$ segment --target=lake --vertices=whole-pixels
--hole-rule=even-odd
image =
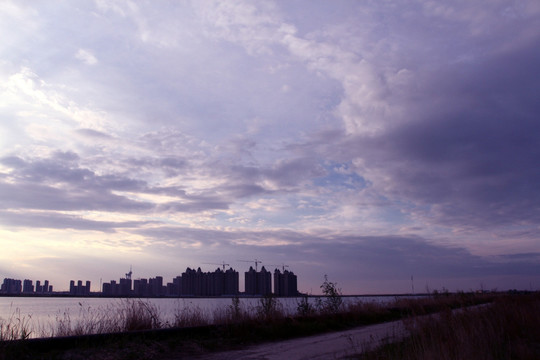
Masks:
[[[6,325],[15,326],[23,325],[32,331],[31,337],[46,336],[53,333],[61,322],[75,324],[79,321],[84,321],[95,318],[99,315],[112,314],[126,308],[129,301],[141,301],[156,309],[162,322],[174,323],[175,316],[182,312],[197,312],[204,315],[212,323],[215,314],[223,311],[232,304],[232,298],[159,298],[137,299],[78,297],[0,297],[0,323],[5,331]],[[359,296],[351,297],[347,296],[343,298],[344,303],[361,301],[384,303],[394,300],[396,296]],[[282,307],[285,314],[292,315],[296,314],[298,302],[301,298],[289,297],[291,298],[277,298]],[[255,312],[257,307],[260,303],[260,298],[240,297],[240,307],[248,312]],[[317,301],[318,297],[309,297],[309,302],[313,304]]]

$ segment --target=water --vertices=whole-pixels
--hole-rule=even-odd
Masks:
[[[4,326],[4,332],[6,324],[15,325],[23,325],[32,331],[31,337],[50,336],[58,327],[59,323],[69,321],[72,325],[96,316],[96,314],[111,314],[125,308],[128,301],[139,301],[139,299],[100,298],[50,297],[0,297],[0,325]],[[140,300],[155,308],[158,312],[160,320],[164,323],[173,323],[177,315],[181,312],[197,311],[211,321],[216,313],[223,313],[232,303],[231,298],[152,298]],[[395,300],[394,296],[373,296],[361,297],[343,297],[344,303],[361,301],[383,303]],[[277,298],[286,315],[295,315],[300,298]],[[253,314],[260,303],[260,298],[246,298],[240,297],[240,308]],[[309,301],[313,304],[317,301],[315,297],[310,297]]]

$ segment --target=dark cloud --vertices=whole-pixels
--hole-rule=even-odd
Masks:
[[[126,159],[124,163],[133,168],[134,171],[140,172],[144,170],[149,171],[158,171],[165,174],[168,177],[172,177],[184,173],[190,169],[188,161],[184,157],[178,156],[170,156],[164,155],[163,157],[145,158],[136,158]]]
[[[474,255],[462,247],[438,245],[421,237],[405,236],[346,236],[312,232],[308,233],[283,230],[255,231],[223,231],[164,226],[135,230],[139,234],[158,243],[167,242],[170,256],[183,254],[187,251],[192,254],[215,262],[225,260],[240,271],[248,265],[235,260],[259,259],[267,268],[272,269],[277,265],[286,264],[302,278],[302,283],[317,283],[325,273],[338,278],[346,293],[357,291],[358,282],[369,283],[393,280],[404,282],[404,291],[410,290],[410,280],[411,274],[421,284],[438,279],[447,286],[455,279],[462,279],[462,284],[466,284],[466,279],[487,279],[505,276],[534,276],[540,269],[536,254],[518,254],[501,257],[489,257]],[[512,288],[512,282],[503,285]],[[282,242],[277,245],[274,241]],[[475,288],[480,284],[474,283]],[[193,248],[185,249],[197,245]]]
[[[8,211],[0,211],[0,223],[10,227],[36,228],[51,229],[68,229],[87,230],[107,232],[115,232],[117,228],[134,228],[148,224],[149,222],[138,221],[126,222],[98,221],[85,219],[81,217],[48,212],[44,213],[32,213],[26,212],[22,214]]]
[[[497,256],[502,259],[509,260],[524,260],[535,261],[540,260],[540,252],[532,252],[530,253],[505,254]]]
[[[226,191],[225,195],[215,195],[211,189],[200,194],[189,194],[184,190],[176,186],[160,187],[151,187],[144,181],[116,174],[109,174],[99,175],[88,169],[80,167],[78,163],[79,157],[74,153],[63,153],[57,152],[51,158],[27,160],[17,157],[8,157],[0,159],[1,163],[12,168],[13,172],[9,176],[17,181],[5,181],[0,183],[0,193],[4,201],[0,206],[6,209],[75,210],[92,210],[138,212],[143,211],[184,212],[199,212],[209,210],[223,210],[228,209],[233,196],[243,192],[247,195],[257,191],[256,186],[248,187],[244,189],[234,187]],[[178,202],[171,202],[157,205],[149,201],[138,201],[130,199],[126,196],[116,194],[115,191],[172,196],[180,198]],[[183,160],[165,158],[144,162],[148,165],[160,169],[163,162],[168,166],[182,166]]]
[[[200,212],[210,210],[225,210],[229,208],[229,202],[218,200],[220,199],[198,199],[200,200],[181,203],[179,202],[170,202],[163,204],[157,205],[157,210],[163,212],[189,212],[187,213]]]
[[[225,191],[232,197],[237,199],[242,198],[254,196],[258,195],[269,194],[271,193],[271,191],[264,189],[262,186],[254,184],[239,184],[237,185],[228,185],[220,187]]]
[[[326,175],[324,168],[319,164],[317,159],[313,158],[298,158],[294,159],[282,160],[278,162],[270,169],[264,171],[265,176],[273,181],[283,187],[296,187],[302,185],[303,182],[310,181],[314,178]]]
[[[64,188],[57,188],[40,184],[20,182],[16,184],[0,183],[0,195],[2,198],[1,208],[8,209],[27,209],[50,210],[65,210],[69,211],[86,210],[117,211],[137,212],[144,210],[151,210],[153,206],[149,203],[134,201],[122,196],[115,195],[105,190],[103,192],[81,188],[70,189]]]
[[[79,187],[81,191],[88,191],[95,190],[99,191],[112,190],[142,190],[147,185],[142,181],[136,180],[112,174],[106,175],[98,175],[86,168],[81,168],[77,161],[79,158],[77,154],[71,153],[55,152],[51,157],[43,159],[24,160],[17,157],[9,157],[0,159],[1,163],[13,168],[14,172],[11,176],[22,182],[33,183],[41,185],[62,183],[68,186],[75,186]]]
[[[0,206],[6,209],[79,210],[131,211],[151,210],[152,204],[131,200],[123,196],[113,194],[112,190],[129,191],[142,190],[145,186],[144,182],[112,175],[106,175],[100,176],[88,169],[80,168],[77,163],[78,156],[73,153],[55,153],[52,157],[45,159],[38,159],[29,161],[16,157],[1,158],[1,163],[12,168],[12,172],[9,176],[11,180],[0,183],[0,193],[3,200]]]
[[[537,224],[540,220],[540,169],[537,165],[540,158],[540,123],[537,119],[540,112],[540,104],[533,94],[540,94],[540,77],[535,69],[540,61],[539,47],[535,46],[475,63],[455,65],[433,74],[429,81],[417,95],[424,104],[410,104],[412,118],[378,135],[360,137],[347,144],[365,161],[366,169],[376,169],[388,175],[390,180],[384,186],[390,185],[391,196],[411,201],[417,205],[432,207],[429,215],[434,216],[439,223],[480,227],[514,224]]]
[[[198,228],[191,228],[168,226],[158,226],[150,228],[134,230],[134,232],[157,241],[166,241],[172,245],[179,244],[182,242],[199,243],[206,245],[214,244],[219,246],[219,251],[229,251],[224,248],[230,245],[235,245],[232,250],[237,251],[243,247],[242,243],[260,244],[260,247],[256,245],[246,246],[257,250],[250,250],[258,257],[261,251],[268,246],[265,245],[274,238],[292,244],[298,244],[306,239],[306,234],[288,230],[276,230],[260,231],[240,230],[230,231],[214,230]],[[211,251],[208,247],[204,250]],[[269,245],[268,249],[273,248]]]
[[[84,129],[80,129],[76,130],[76,133],[95,140],[96,139],[112,139],[112,136],[109,135],[103,132],[91,129],[83,128]]]

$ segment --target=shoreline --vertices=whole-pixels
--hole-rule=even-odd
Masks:
[[[296,296],[276,296],[272,295],[268,296],[264,295],[242,295],[244,294],[234,295],[208,296],[142,296],[117,296],[103,295],[99,293],[91,294],[86,296],[78,295],[72,295],[68,293],[40,294],[24,294],[0,294],[0,297],[8,297],[17,298],[21,297],[38,298],[44,297],[45,298],[102,298],[133,299],[216,299],[247,298],[252,298],[256,299],[268,297],[277,298],[324,298],[328,295],[312,295],[300,294]],[[427,293],[417,293],[415,294],[409,293],[403,294],[373,294],[351,295],[339,295],[344,298],[353,298],[386,297],[422,297],[433,296],[433,294]]]

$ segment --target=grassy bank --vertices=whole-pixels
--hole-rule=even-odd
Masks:
[[[489,360],[493,359],[504,360],[516,359],[533,360],[540,359],[540,293],[535,293],[528,294],[497,296],[490,306],[479,307],[456,312],[445,310],[439,316],[419,317],[415,316],[407,319],[405,323],[412,335],[403,341],[386,345],[377,349],[351,358],[356,359],[375,360],[410,359],[433,359],[450,360],[483,359]]]
[[[345,329],[357,326],[383,322],[491,301],[495,295],[478,295],[465,293],[417,299],[398,299],[386,304],[367,302],[344,303],[339,295],[329,296],[313,304],[306,298],[298,300],[296,313],[292,316],[286,314],[277,299],[272,297],[261,298],[256,306],[247,309],[238,298],[233,298],[230,305],[216,310],[211,314],[203,313],[199,308],[179,308],[172,322],[165,322],[160,317],[159,311],[153,305],[141,300],[125,300],[121,311],[94,311],[89,309],[76,321],[71,321],[68,315],[59,316],[52,335],[57,338],[34,340],[28,338],[30,330],[15,317],[8,323],[1,324],[1,339],[8,340],[0,343],[0,359],[18,358],[39,359],[55,358],[60,359],[156,359],[163,358],[163,354],[194,354],[236,348],[260,342],[280,340]]]

